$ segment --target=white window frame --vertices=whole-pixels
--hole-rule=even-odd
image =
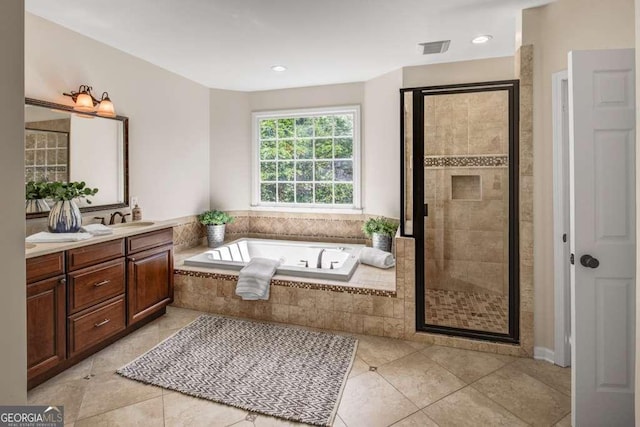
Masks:
[[[361,196],[361,115],[360,105],[349,105],[345,106],[283,110],[252,112],[252,197],[251,210],[267,210],[286,212],[301,212],[362,213]],[[295,118],[328,115],[338,115],[341,114],[354,114],[353,133],[353,182],[354,196],[352,205],[303,204],[281,203],[265,203],[260,201],[260,166],[259,153],[260,145],[259,122],[264,119]]]

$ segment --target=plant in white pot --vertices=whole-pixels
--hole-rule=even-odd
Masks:
[[[45,199],[49,196],[49,183],[45,181],[30,181],[26,183],[25,190],[25,209],[26,213],[37,213],[50,211],[50,208]]]
[[[219,247],[224,241],[226,224],[231,223],[236,219],[225,212],[217,210],[210,210],[202,213],[198,216],[198,219],[202,225],[207,226],[207,238],[209,247]]]
[[[376,218],[369,218],[363,225],[362,230],[366,236],[372,239],[372,247],[388,252],[391,251],[392,238],[396,232],[398,225],[394,222],[388,219],[381,217]]]
[[[74,233],[79,231],[82,225],[82,219],[80,211],[74,199],[89,197],[95,195],[98,191],[97,187],[94,189],[87,187],[85,182],[52,182],[48,184],[48,194],[55,202],[49,214],[48,227],[49,231],[55,233]],[[91,205],[91,201],[87,199],[87,203]]]

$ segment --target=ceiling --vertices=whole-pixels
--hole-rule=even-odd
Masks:
[[[515,42],[516,17],[522,9],[548,3],[550,0],[179,0],[25,0],[27,11],[164,68],[208,87],[249,91],[363,81],[405,66],[513,55]],[[417,43],[452,39],[449,52],[423,57]],[[472,45],[469,40],[480,34],[491,34],[494,39],[484,45]],[[276,64],[285,65],[289,70],[279,73],[270,70]]]

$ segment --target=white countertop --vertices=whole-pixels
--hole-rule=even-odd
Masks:
[[[118,223],[113,229],[113,234],[104,236],[94,236],[85,240],[74,242],[48,243],[35,243],[37,244],[26,243],[25,255],[26,259],[35,257],[63,251],[76,248],[118,239],[126,237],[163,229],[175,226],[178,223],[174,220],[156,221],[150,220],[144,220],[140,223],[153,223],[149,225],[134,226],[135,222],[127,223],[132,225],[118,227]]]

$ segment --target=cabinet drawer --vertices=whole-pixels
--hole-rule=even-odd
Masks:
[[[68,271],[71,271],[90,266],[124,256],[124,239],[115,240],[78,248],[67,251],[67,255]]]
[[[109,337],[125,329],[126,323],[125,302],[124,295],[115,299],[105,302],[98,307],[87,312],[83,312],[70,317],[68,321],[69,329],[69,353],[72,356],[97,344]]]
[[[50,254],[32,258],[26,259],[26,273],[27,283],[31,283],[59,275],[64,274],[64,252],[57,252],[59,253]]]
[[[173,229],[171,228],[161,230],[152,232],[130,237],[127,238],[127,249],[129,254],[152,248],[169,244],[172,244],[173,240]]]
[[[74,313],[98,303],[121,294],[125,292],[125,259],[121,258],[116,260],[100,264],[70,273],[68,282],[69,292],[69,312]]]

